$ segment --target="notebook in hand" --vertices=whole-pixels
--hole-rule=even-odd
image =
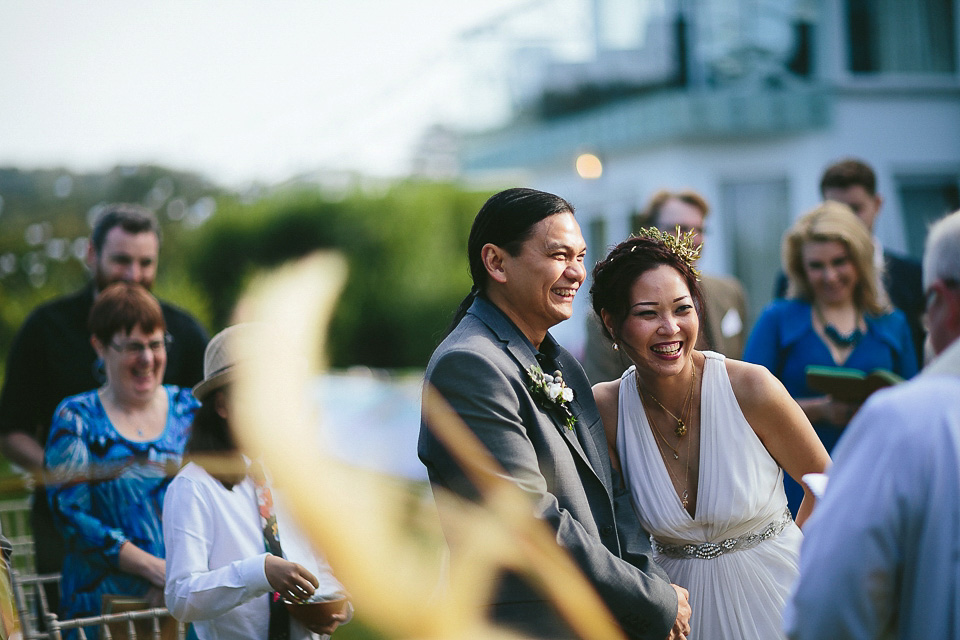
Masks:
[[[876,369],[867,373],[853,368],[811,365],[806,368],[806,378],[808,386],[812,389],[832,396],[836,400],[859,404],[875,391],[902,382],[903,378],[893,372],[886,369]]]

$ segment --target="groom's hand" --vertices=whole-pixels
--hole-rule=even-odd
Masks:
[[[692,613],[692,609],[688,601],[689,593],[685,588],[672,584],[671,586],[676,590],[678,597],[678,610],[676,620],[666,640],[685,640],[690,631],[690,626],[689,621]]]

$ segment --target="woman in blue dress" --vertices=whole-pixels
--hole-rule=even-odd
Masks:
[[[774,301],[765,308],[753,329],[745,347],[744,360],[766,366],[779,379],[805,412],[829,453],[858,407],[815,391],[807,386],[806,369],[809,365],[838,366],[857,369],[866,373],[876,369],[886,369],[908,379],[918,371],[917,359],[904,313],[891,308],[875,265],[873,240],[867,229],[846,205],[828,200],[799,219],[783,238],[782,259],[788,278],[787,298]],[[786,476],[785,485],[790,509],[795,515],[803,496],[803,488]]]
[[[160,520],[165,489],[180,463],[197,403],[188,389],[161,385],[166,363],[166,328],[161,309],[155,298],[139,284],[120,282],[111,285],[99,294],[90,314],[91,341],[105,368],[106,384],[101,388],[67,398],[57,407],[45,450],[45,463],[49,476],[48,496],[57,526],[67,544],[61,582],[61,617],[65,619],[100,615],[103,595],[112,594],[145,598],[151,605],[162,606],[165,571],[163,534]]]

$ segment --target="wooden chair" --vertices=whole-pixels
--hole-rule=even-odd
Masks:
[[[51,640],[62,640],[62,632],[76,628],[78,640],[88,640],[86,632],[93,628],[98,628],[100,640],[184,640],[186,636],[186,626],[172,618],[168,610],[162,607],[60,621],[55,614],[47,614],[47,631],[45,637]]]
[[[20,622],[21,631],[23,640],[31,640],[49,637],[47,632],[42,628],[41,621],[53,614],[49,609],[45,588],[46,585],[58,585],[60,580],[60,574],[30,575],[22,575],[14,568],[10,573],[16,609]]]

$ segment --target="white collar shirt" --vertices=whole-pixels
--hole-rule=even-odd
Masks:
[[[783,615],[785,631],[793,639],[960,638],[960,556],[957,552],[960,531],[960,401],[960,341],[956,342],[916,379],[875,394],[862,407],[837,446],[825,493],[807,524],[800,557],[800,576]]]
[[[188,463],[171,482],[166,494],[162,521],[166,550],[166,606],[177,620],[192,622],[200,640],[265,640],[268,634],[270,586],[264,571],[266,553],[254,483],[249,476],[230,490],[195,463]],[[323,559],[314,554],[282,506],[282,501],[274,489],[274,502],[284,557],[300,564],[320,580],[319,592],[326,594],[345,591]],[[302,640],[319,637],[291,619],[291,640]]]

